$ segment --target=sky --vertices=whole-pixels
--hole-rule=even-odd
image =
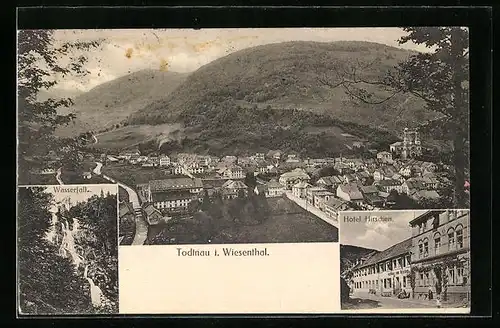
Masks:
[[[410,210],[406,211],[380,211],[372,212],[368,211],[364,212],[343,212],[340,218],[340,243],[346,245],[350,245],[374,249],[382,251],[402,241],[411,237],[411,229],[409,222],[426,211],[415,211]],[[365,221],[365,217],[390,218],[390,221],[375,222]],[[347,217],[358,217],[361,216],[361,222],[347,222],[343,219]]]
[[[185,29],[135,29],[107,30],[56,30],[54,35],[58,43],[70,41],[103,39],[100,49],[94,50],[89,57],[87,68],[91,73],[84,78],[62,77],[57,77],[60,83],[56,86],[61,89],[87,91],[100,84],[143,69],[161,69],[177,72],[191,72],[216,59],[242,49],[265,44],[293,41],[306,41],[329,42],[346,40],[375,42],[401,48],[422,51],[429,51],[425,46],[412,44],[398,45],[397,40],[406,33],[401,28],[267,28],[265,29],[203,29],[199,30]]]

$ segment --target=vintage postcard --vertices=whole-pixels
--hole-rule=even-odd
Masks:
[[[18,110],[18,183],[22,201],[61,190],[91,186],[99,198],[98,185],[116,187],[116,244],[96,246],[114,261],[119,257],[119,297],[114,285],[99,285],[87,258],[78,252],[75,277],[82,302],[61,308],[45,299],[43,305],[24,295],[21,313],[90,313],[106,311],[125,313],[301,313],[334,313],[345,309],[408,308],[434,302],[426,291],[412,290],[411,299],[376,295],[357,296],[357,282],[339,279],[345,272],[342,250],[351,233],[354,247],[366,247],[382,254],[394,244],[356,245],[355,234],[370,235],[369,227],[360,231],[343,221],[344,211],[392,213],[425,213],[429,211],[470,208],[469,131],[469,31],[462,27],[395,27],[387,28],[300,28],[19,30],[17,34]],[[88,302],[86,278],[99,288],[109,305],[105,310]],[[68,224],[58,228],[63,235],[76,240],[79,231],[67,216]],[[258,290],[269,295],[266,302],[243,294]],[[338,296],[345,291],[346,282],[352,293],[342,305]],[[50,218],[43,202],[37,201],[44,222]],[[396,249],[416,247],[410,243],[410,233]],[[176,285],[167,287],[158,282],[163,279],[176,280]],[[197,291],[211,296],[192,302]],[[72,200],[75,208],[90,200]],[[56,250],[62,246],[46,241]],[[118,244],[118,255],[111,252]],[[385,297],[371,302],[371,297]]]

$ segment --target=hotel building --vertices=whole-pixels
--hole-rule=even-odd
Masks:
[[[391,247],[385,250],[372,255],[352,268],[352,277],[350,285],[353,292],[369,292],[382,296],[396,296],[403,290],[407,293],[411,293],[410,265],[411,259],[412,239],[410,238]]]
[[[425,212],[411,221],[412,233],[412,266],[415,273],[415,297],[428,299],[430,295],[441,294],[443,299],[458,302],[465,300],[470,301],[470,248],[469,235],[470,214],[469,210],[434,210]]]
[[[191,201],[200,198],[200,194],[203,189],[203,185],[201,179],[197,178],[170,178],[172,179],[152,180],[147,184],[138,185],[137,187],[139,194],[143,200],[149,203],[152,203],[154,207],[162,211],[173,211],[186,210]]]

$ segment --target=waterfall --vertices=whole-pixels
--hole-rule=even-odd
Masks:
[[[57,212],[57,206],[53,205],[49,211],[51,212],[51,220],[49,229],[46,234],[45,238],[51,243],[53,244],[57,244],[58,242],[57,237],[57,225],[58,221]]]
[[[69,219],[65,218],[59,222],[57,214],[59,211],[58,203],[52,207],[50,211],[52,215],[50,228],[46,235],[46,239],[54,245],[58,244],[57,235],[57,224],[60,223],[62,228],[62,237],[58,252],[61,257],[70,258],[75,267],[75,271],[78,272],[79,266],[87,261],[83,257],[79,255],[76,249],[75,236],[79,231],[80,225],[77,218],[72,218],[72,227],[70,230]],[[90,285],[90,294],[93,307],[99,307],[103,305],[103,303],[107,301],[101,290],[88,275],[88,264],[85,265],[83,277],[85,278]]]
[[[92,279],[88,277],[88,265],[86,265],[84,271],[84,278],[89,282],[90,286],[91,299],[93,306],[98,307],[101,305],[101,301],[103,296],[102,293],[101,288],[100,290],[99,286],[95,285]]]

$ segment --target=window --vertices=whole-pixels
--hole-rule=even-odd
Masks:
[[[438,233],[437,232],[434,236],[434,254],[437,255],[440,253],[441,241],[441,235]]]
[[[403,288],[406,288],[406,276],[403,276],[403,279],[402,284]]]
[[[424,275],[425,274],[421,273],[420,274],[419,284],[417,285],[422,286],[424,285]]]
[[[453,229],[449,229],[448,232],[448,249],[449,251],[454,250],[456,246],[455,243],[455,233]]]
[[[421,243],[419,243],[419,258],[422,258],[423,256],[423,244]]]
[[[455,284],[456,282],[455,272],[455,268],[453,267],[448,269],[448,280],[450,284]]]
[[[456,244],[458,249],[463,248],[463,231],[462,226],[457,226],[455,233],[456,237]]]
[[[427,221],[424,221],[422,224],[422,232],[425,232],[427,229]]]
[[[462,264],[460,264],[457,266],[456,273],[457,283],[459,284],[463,284],[464,280],[464,268]]]
[[[428,255],[428,250],[429,252],[428,245],[428,240],[426,239],[424,239],[424,245],[423,243],[424,253],[424,257],[427,257]]]

